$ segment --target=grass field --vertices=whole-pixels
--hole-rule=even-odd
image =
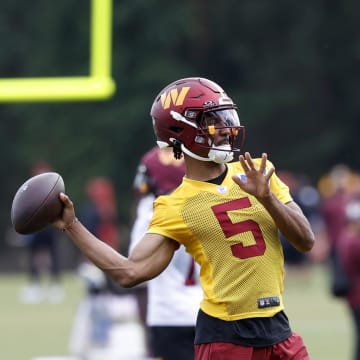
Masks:
[[[24,305],[18,302],[17,296],[20,289],[25,283],[25,277],[21,275],[0,275],[0,292],[1,296],[0,319],[0,332],[1,336],[0,359],[13,360],[28,360],[40,356],[68,356],[68,344],[70,331],[74,315],[78,304],[84,293],[83,283],[73,274],[67,274],[64,278],[64,284],[66,291],[66,300],[60,304]],[[328,293],[326,272],[323,267],[316,267],[306,274],[289,270],[286,280],[285,302],[287,310],[293,329],[303,336],[307,344],[312,360],[350,360],[352,343],[351,324],[346,307],[342,300],[333,299]]]
[[[286,280],[285,301],[287,314],[290,319],[293,330],[301,334],[303,337],[307,346],[312,360],[351,360],[352,346],[352,326],[345,302],[341,299],[336,299],[329,294],[327,273],[325,267],[317,267],[307,274],[301,276],[293,271],[289,273]]]
[[[36,356],[45,355],[67,355],[68,341],[73,318],[78,304],[83,294],[83,286],[76,276],[69,274],[64,277],[64,285],[66,293],[65,301],[60,304],[55,304],[47,303],[27,305],[21,304],[18,300],[18,295],[21,288],[26,284],[26,280],[25,276],[19,275],[4,275],[0,276],[0,289],[1,296],[0,319],[1,346],[0,347],[0,359],[17,360],[30,360]]]

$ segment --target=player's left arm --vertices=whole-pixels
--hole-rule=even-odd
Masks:
[[[286,239],[298,250],[304,252],[311,250],[315,241],[315,237],[308,221],[301,209],[294,201],[284,204],[281,202],[271,193],[268,198],[262,199],[262,203],[274,220],[277,226]]]
[[[258,201],[262,204],[272,217],[278,228],[287,240],[298,250],[304,252],[312,250],[315,240],[315,236],[307,219],[304,215],[300,207],[293,201],[284,204],[277,198],[271,190],[269,185],[271,176],[273,175],[275,170],[273,167],[269,169],[266,168],[267,160],[267,155],[264,153],[259,167],[256,166],[250,154],[247,151],[244,155],[240,155],[239,160],[245,172],[246,177],[245,181],[235,175],[233,179],[244,191],[256,197]]]

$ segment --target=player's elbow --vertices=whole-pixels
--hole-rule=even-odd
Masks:
[[[311,251],[315,243],[315,237],[312,237],[307,240],[309,241],[306,241],[304,248],[304,252],[308,252]]]
[[[312,250],[313,244],[309,243],[301,243],[300,245],[296,246],[297,250],[299,250],[301,252],[308,252]]]
[[[131,288],[137,285],[142,282],[140,278],[137,276],[135,271],[133,270],[128,269],[125,271],[116,271],[118,270],[107,271],[109,275],[115,283],[124,288]]]
[[[300,240],[296,242],[296,246],[294,247],[298,248],[296,249],[302,252],[307,252],[311,251],[315,243],[315,237],[313,233],[312,232],[304,236],[302,236]]]
[[[139,284],[141,282],[136,281],[127,280],[125,281],[118,282],[120,283],[118,284],[124,288],[131,288]]]

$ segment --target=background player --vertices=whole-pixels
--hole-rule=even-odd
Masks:
[[[201,288],[199,284],[199,265],[195,263],[192,257],[181,246],[166,269],[157,277],[147,283],[148,294],[146,304],[146,323],[149,328],[151,353],[153,357],[165,360],[194,360],[194,342],[196,317],[202,295]],[[184,159],[175,160],[172,151],[162,150],[157,147],[153,147],[141,159],[134,182],[136,202],[136,217],[131,233],[130,252],[147,231],[153,212],[153,202],[157,196],[168,194],[180,184],[185,172]]]
[[[54,304],[61,303],[64,299],[65,295],[65,291],[63,287],[61,278],[62,272],[60,254],[58,247],[59,235],[55,229],[51,228],[47,228],[31,234],[21,236],[22,239],[28,251],[28,267],[29,283],[21,291],[19,295],[20,301],[26,304],[31,304],[40,303],[46,300]],[[33,164],[30,174],[33,176],[53,171],[51,166],[46,160],[39,160]]]

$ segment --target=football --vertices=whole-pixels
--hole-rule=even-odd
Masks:
[[[29,178],[24,184],[19,187],[13,199],[11,210],[11,221],[16,232],[22,234],[30,234],[45,228],[55,221],[60,215],[64,206],[59,198],[59,193],[65,191],[64,181],[61,176],[55,172],[47,172]]]

